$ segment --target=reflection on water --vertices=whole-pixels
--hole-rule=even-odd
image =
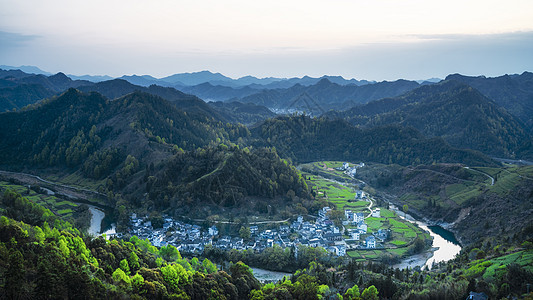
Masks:
[[[96,236],[100,234],[101,228],[101,223],[105,216],[105,213],[101,210],[93,206],[89,206],[89,209],[92,215],[89,230],[88,228],[88,233],[94,236]]]
[[[405,267],[413,268],[417,266],[422,267],[427,266],[431,269],[433,262],[437,263],[443,261],[447,261],[452,259],[461,251],[461,247],[458,242],[453,233],[437,225],[428,226],[426,223],[416,220],[408,214],[400,213],[396,207],[391,206],[391,208],[397,212],[400,217],[412,223],[416,224],[425,231],[428,231],[433,239],[432,246],[433,252],[429,251],[424,253],[407,257],[400,263],[392,267],[398,268],[407,268]]]
[[[428,226],[428,230],[433,238],[433,247],[438,247],[439,249],[434,252],[432,257],[424,264],[431,268],[431,267],[434,262],[437,263],[443,261],[447,261],[452,259],[461,251],[461,247],[453,234],[449,231],[439,226]]]
[[[116,224],[113,223],[108,226],[102,230],[102,222],[106,216],[105,212],[99,208],[96,207],[91,205],[88,205],[90,211],[92,215],[89,230],[88,228],[88,233],[94,236],[100,235],[101,234],[105,234],[108,236],[116,234]]]

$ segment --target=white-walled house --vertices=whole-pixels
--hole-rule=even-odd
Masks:
[[[365,241],[367,249],[368,248],[376,248],[376,240],[374,236],[371,236],[367,237]]]

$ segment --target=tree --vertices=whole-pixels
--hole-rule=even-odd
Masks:
[[[139,257],[134,253],[136,252],[132,251],[128,259],[129,266],[132,271],[135,271],[139,269],[140,268]]]
[[[340,228],[342,228],[342,220],[343,220],[345,216],[343,211],[339,210],[332,210],[327,213],[327,214],[330,219],[334,224],[336,226]]]
[[[146,293],[146,290],[144,288],[144,282],[145,284],[144,278],[138,273],[132,277],[131,281],[134,292],[138,294],[142,294]]]
[[[360,299],[360,294],[359,287],[356,285],[352,286],[354,287],[348,289],[345,294],[344,293],[343,299],[348,300],[355,300]]]
[[[318,290],[318,285],[315,277],[306,274],[302,274],[294,284],[294,294],[296,299],[319,299],[317,294]]]
[[[120,261],[120,269],[123,270],[126,275],[129,275],[130,274],[130,270],[128,262],[126,259],[124,259]]]
[[[214,264],[209,260],[206,258],[205,258],[202,263],[202,266],[205,272],[205,273],[210,274],[217,272],[217,268],[215,264]]]
[[[251,233],[250,228],[243,226],[242,225],[239,231],[239,236],[245,240],[246,240],[250,239],[251,235]]]
[[[119,283],[129,284],[130,283],[130,279],[126,274],[121,268],[117,268],[113,273],[112,276],[113,280]]]
[[[167,245],[160,248],[159,253],[163,259],[164,259],[169,262],[173,262],[179,259],[183,259],[182,258],[177,248],[171,245]]]
[[[408,210],[408,206],[409,205],[405,204],[403,206],[404,217],[406,217],[406,214]]]
[[[378,290],[377,289],[374,285],[372,285],[365,289],[361,295],[362,300],[379,300],[378,294],[379,294]]]
[[[19,250],[14,250],[14,252],[12,248],[9,255],[8,266],[7,270],[5,274],[5,288],[8,299],[17,299],[22,291],[25,281],[25,277],[24,258],[22,254]]]

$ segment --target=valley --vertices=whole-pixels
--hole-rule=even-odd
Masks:
[[[447,294],[460,299],[469,291],[478,290],[492,297],[525,294],[525,284],[532,271],[531,249],[533,204],[533,167],[524,162],[531,158],[533,140],[526,115],[507,108],[509,99],[477,82],[479,91],[469,86],[466,79],[453,76],[439,83],[406,81],[384,82],[344,81],[337,77],[258,81],[242,86],[217,75],[218,84],[190,80],[190,85],[158,81],[153,78],[128,77],[97,82],[70,79],[63,74],[45,76],[3,70],[4,95],[10,99],[0,116],[0,179],[2,224],[0,228],[0,255],[8,264],[0,266],[1,273],[14,266],[16,250],[22,255],[28,291],[45,286],[44,282],[30,284],[39,272],[63,276],[62,268],[81,274],[76,282],[93,282],[85,288],[95,294],[113,287],[117,296],[141,293],[161,298],[198,293],[196,299],[208,298],[198,287],[211,285],[220,295],[226,295],[224,284],[244,299],[262,292],[264,296],[284,289],[297,298],[309,291],[316,295],[343,296],[356,284],[366,290],[375,287],[383,298],[415,299]],[[38,257],[60,255],[72,262],[70,267],[48,267],[30,262]],[[515,97],[528,98],[528,72],[508,78],[524,88]],[[208,102],[182,91],[206,95],[220,95],[219,102]],[[256,269],[259,277],[273,275],[276,282],[259,283],[248,265]],[[289,108],[297,113],[276,114]],[[167,80],[192,78],[190,74]],[[77,266],[86,266],[83,274]]]

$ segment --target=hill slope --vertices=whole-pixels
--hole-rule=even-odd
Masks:
[[[526,124],[529,129],[533,129],[533,73],[529,72],[525,72],[519,75],[507,75],[491,78],[486,78],[485,76],[471,77],[458,74],[449,75],[445,78],[448,80],[455,80],[469,85],[475,88],[487,97],[493,100],[499,105],[503,107]]]
[[[315,84],[309,86],[305,86],[298,84],[286,89],[282,89],[264,90],[258,93],[243,98],[238,101],[254,103],[265,106],[269,108],[278,109],[300,108],[306,111],[315,113],[332,109],[343,109],[361,103],[365,103],[373,100],[400,95],[419,86],[416,82],[412,81],[400,80],[392,82],[383,82],[359,86],[355,85],[339,85],[324,78]],[[306,99],[300,99],[298,98],[306,95]]]
[[[83,93],[73,88],[59,96],[19,112],[0,113],[0,154],[1,168],[15,170],[34,170],[38,168],[41,175],[52,171],[63,176],[73,174],[78,177],[95,180],[101,193],[109,191],[123,195],[109,198],[110,205],[136,205],[148,208],[151,204],[160,209],[183,209],[187,206],[192,214],[201,204],[205,208],[229,207],[255,209],[248,201],[249,196],[267,200],[285,196],[290,189],[302,196],[308,195],[306,184],[293,167],[283,162],[273,151],[262,149],[240,149],[234,142],[246,140],[250,134],[246,127],[216,121],[209,116],[184,112],[171,103],[157,96],[141,92],[135,92],[111,101],[97,93]],[[149,191],[148,202],[140,202]]]
[[[362,106],[358,106],[343,112],[330,112],[327,116],[344,118],[353,124],[368,127],[392,124],[414,127],[428,137],[441,137],[453,146],[463,148],[478,150],[490,155],[502,157],[511,157],[530,158],[532,154],[532,138],[522,123],[496,104],[471,87],[455,81],[445,81],[438,84],[421,87],[400,97],[384,99],[371,102]]]
[[[384,126],[378,126],[364,130],[355,127],[342,120],[333,120],[312,118],[305,116],[291,116],[289,117],[279,117],[265,121],[251,130],[254,137],[258,139],[259,145],[264,143],[274,146],[283,155],[299,162],[327,160],[373,161],[387,163],[397,163],[403,165],[438,162],[467,162],[482,165],[491,165],[495,163],[479,152],[460,150],[450,147],[442,138],[434,138],[428,139],[414,129],[394,125]]]

